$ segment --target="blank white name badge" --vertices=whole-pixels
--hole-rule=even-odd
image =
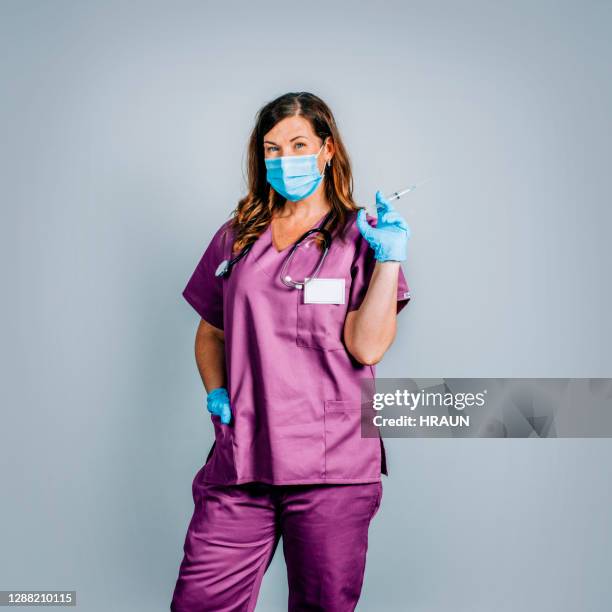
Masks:
[[[304,303],[309,304],[345,304],[345,278],[315,278],[309,279],[304,283]]]

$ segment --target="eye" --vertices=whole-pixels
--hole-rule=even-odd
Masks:
[[[295,144],[295,147],[299,149],[300,148],[302,148],[306,146],[306,144],[302,142],[299,142]]]
[[[266,153],[272,153],[278,151],[278,147],[273,145],[265,148]]]

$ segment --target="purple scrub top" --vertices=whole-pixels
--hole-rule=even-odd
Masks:
[[[219,484],[238,484],[255,481],[272,484],[363,483],[380,481],[382,473],[388,474],[382,438],[361,436],[361,379],[374,379],[375,367],[358,363],[348,352],[343,344],[342,331],[347,312],[358,309],[365,296],[375,263],[373,250],[361,235],[355,222],[357,213],[350,212],[343,237],[336,231],[327,257],[318,274],[319,278],[343,278],[345,285],[345,304],[304,304],[303,291],[288,288],[280,281],[280,270],[292,247],[277,251],[273,244],[270,226],[261,234],[248,254],[235,265],[227,278],[215,277],[215,271],[221,260],[231,258],[233,235],[228,221],[216,232],[183,291],[183,296],[205,321],[224,331],[227,384],[233,419],[229,425],[222,424],[219,416],[211,415],[216,438],[204,467],[203,481]],[[314,243],[299,247],[290,271],[293,278],[304,277],[316,264],[321,252]],[[410,300],[409,288],[400,266],[398,279],[397,308],[398,313]]]

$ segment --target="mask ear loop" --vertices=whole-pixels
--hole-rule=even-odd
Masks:
[[[324,163],[324,166],[322,172],[320,173],[321,177],[325,177],[325,173],[326,167],[331,167],[331,160],[328,160],[328,161]],[[321,152],[324,147],[326,142],[329,137],[330,136],[326,136],[323,141],[323,143],[318,153],[317,152],[317,157],[319,156]]]

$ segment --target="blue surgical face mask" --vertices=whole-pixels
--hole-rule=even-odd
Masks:
[[[317,154],[287,156],[264,159],[267,171],[267,180],[276,192],[288,200],[295,202],[304,199],[314,192],[324,177],[325,169],[320,174],[317,163],[317,159],[324,146],[323,145]]]

